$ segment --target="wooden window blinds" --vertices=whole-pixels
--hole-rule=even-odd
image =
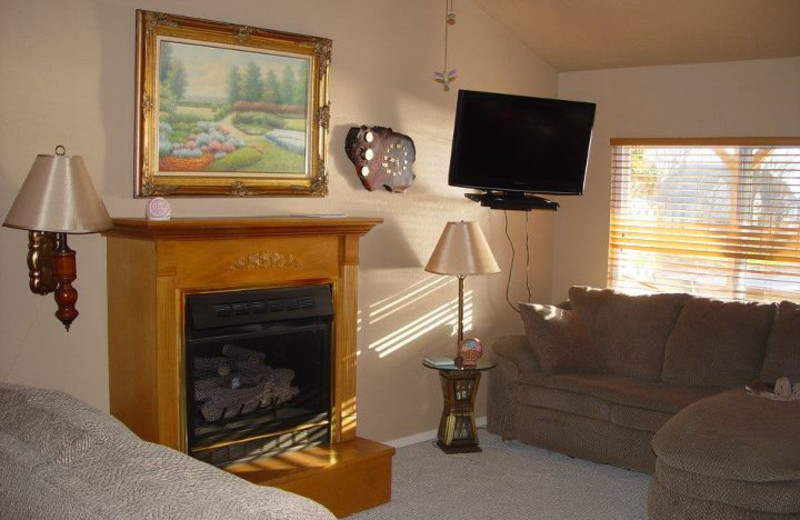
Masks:
[[[628,292],[684,292],[723,299],[782,300],[800,301],[800,138],[757,138],[753,139],[613,139],[609,249],[609,287]]]

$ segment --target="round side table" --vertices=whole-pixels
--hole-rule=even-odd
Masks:
[[[483,358],[479,359],[476,366],[464,368],[457,365],[454,359],[443,357],[425,357],[422,362],[425,367],[438,370],[439,374],[444,401],[443,409],[437,436],[437,446],[447,454],[473,452],[480,452],[474,413],[474,404],[482,371],[495,367],[496,362]]]

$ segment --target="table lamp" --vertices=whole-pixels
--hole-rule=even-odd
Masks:
[[[29,247],[28,260],[31,291],[40,294],[54,293],[58,309],[55,314],[67,330],[78,315],[75,305],[78,296],[77,291],[71,284],[77,277],[75,252],[67,245],[67,233],[91,233],[109,229],[113,224],[102,201],[97,195],[81,156],[67,156],[65,148],[60,145],[55,148],[55,155],[38,155],[2,226],[29,230]]]
[[[458,343],[463,342],[464,286],[464,281],[467,275],[490,274],[501,271],[484,236],[478,223],[473,221],[459,221],[447,223],[437,244],[426,266],[425,271],[438,274],[458,276]]]

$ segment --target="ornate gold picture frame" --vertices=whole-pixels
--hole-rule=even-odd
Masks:
[[[137,10],[136,93],[136,173],[135,196],[327,196],[327,141],[330,118],[328,83],[332,44],[330,39],[286,33],[149,11]]]

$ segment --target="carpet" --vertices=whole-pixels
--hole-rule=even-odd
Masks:
[[[446,455],[430,441],[397,449],[393,462],[393,495],[391,503],[350,516],[347,520],[470,520],[474,519],[531,520],[544,519],[587,520],[646,520],[646,490],[651,476],[606,465],[597,464],[526,445],[516,441],[504,442],[498,437],[480,429],[479,436],[483,453]]]

